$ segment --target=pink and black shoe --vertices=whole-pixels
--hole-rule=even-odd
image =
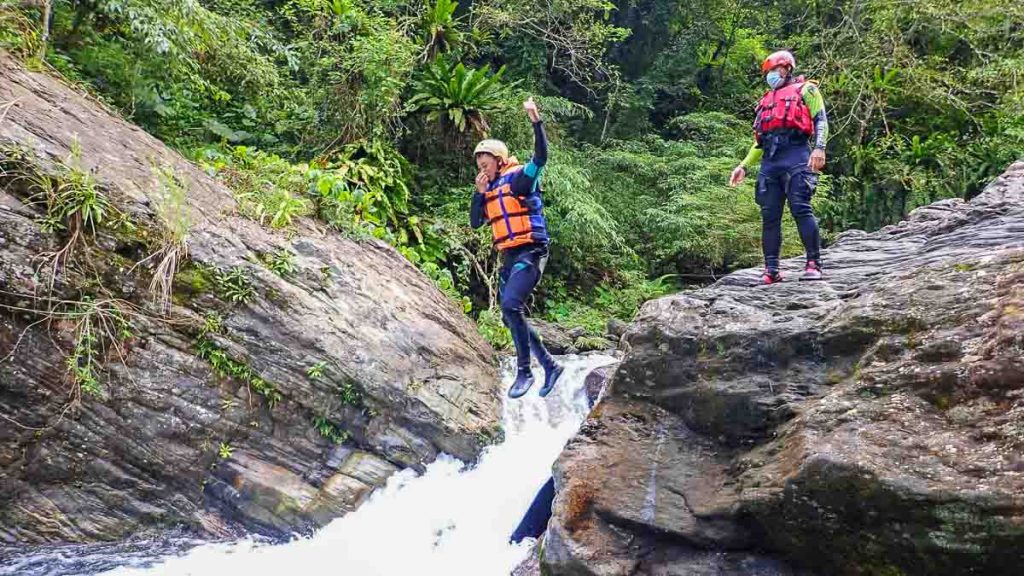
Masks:
[[[760,278],[760,285],[769,285],[779,283],[783,281],[782,275],[776,270],[766,269],[763,273]]]
[[[804,272],[800,280],[803,281],[815,281],[822,280],[823,276],[820,264],[814,260],[809,260],[806,264]]]

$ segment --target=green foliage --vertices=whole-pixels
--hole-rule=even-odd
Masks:
[[[271,409],[282,400],[282,396],[275,386],[258,376],[250,366],[230,357],[227,352],[214,341],[214,336],[222,331],[222,319],[216,315],[210,315],[205,317],[195,344],[196,356],[209,362],[215,374],[221,378],[233,378],[245,384],[250,392],[254,391],[265,399]]]
[[[358,383],[346,377],[342,377],[336,385],[339,400],[343,406],[350,406],[359,409],[365,408],[364,398],[365,396],[363,389]],[[327,371],[327,361],[320,361],[307,369],[307,377],[311,380],[319,380],[328,376]]]
[[[553,243],[550,262],[532,305],[536,314],[600,335],[607,317],[630,319],[641,301],[686,283],[710,281],[724,271],[760,263],[760,215],[753,198],[754,173],[736,190],[725,185],[729,172],[749,147],[753,103],[766,90],[758,63],[778,47],[795,47],[800,72],[820,82],[831,124],[827,167],[813,202],[826,240],[848,227],[878,228],[939,197],[972,197],[1011,161],[1024,157],[1024,86],[1017,80],[1024,61],[1024,6],[1010,0],[979,0],[967,11],[951,0],[778,2],[754,4],[722,0],[637,0],[626,4],[595,0],[565,0],[540,7],[524,0],[369,2],[362,0],[181,0],[54,1],[52,33],[44,55],[47,63],[198,163],[233,189],[241,214],[274,229],[288,230],[301,218],[316,218],[349,237],[390,242],[466,312],[475,313],[482,333],[500,348],[510,343],[496,306],[498,263],[485,230],[470,230],[465,218],[476,170],[471,153],[474,140],[486,134],[503,139],[522,158],[528,157],[533,133],[518,103],[535,95],[553,143],[542,185]],[[23,173],[24,186],[46,207],[46,225],[66,236],[69,244],[53,257],[55,274],[80,239],[127,225],[92,177],[72,159],[51,176]],[[166,228],[155,253],[154,293],[167,293],[188,234],[187,182],[158,167],[165,198],[157,206]],[[0,47],[24,59],[37,58],[44,44],[39,9],[0,2]],[[230,302],[250,302],[256,295],[248,275],[238,269],[180,273]],[[260,260],[282,277],[294,272],[289,257],[270,254]],[[802,252],[789,217],[784,228],[784,255]]]
[[[492,75],[489,67],[468,70],[462,62],[450,64],[438,59],[426,68],[416,87],[416,92],[409,102],[410,110],[426,110],[429,120],[446,122],[459,133],[465,133],[468,129],[477,135],[486,136],[490,130],[484,115],[498,110],[507,104],[508,87],[501,84],[500,80],[505,71],[503,66]]]
[[[294,255],[286,249],[283,248],[272,252],[260,254],[259,259],[265,266],[275,274],[282,278],[287,278],[295,273]]]
[[[464,37],[463,32],[459,30],[460,18],[456,17],[455,13],[459,6],[457,0],[434,0],[433,4],[425,0],[425,8],[421,25],[424,32],[426,43],[424,54],[424,61],[434,60],[443,53],[448,52],[462,44]]]
[[[583,327],[589,336],[598,337],[605,334],[607,320],[612,317],[625,322],[631,321],[642,304],[648,300],[670,293],[677,288],[667,275],[654,280],[646,280],[639,272],[633,272],[620,279],[618,286],[604,283],[583,294],[572,295],[563,287],[549,295],[549,299],[544,316],[549,320],[567,327]]]
[[[171,168],[166,166],[156,169],[161,186],[161,193],[157,200],[157,214],[163,226],[158,236],[158,247],[146,260],[156,259],[157,262],[150,285],[150,292],[164,311],[169,310],[174,280],[180,262],[186,259],[188,255],[187,237],[191,228],[191,217],[187,200],[187,188],[177,177]]]
[[[72,171],[65,178],[45,180],[44,192],[47,205],[47,217],[44,223],[48,231],[75,229],[86,231],[95,236],[97,224],[102,223],[105,216],[111,209],[109,202],[98,189],[91,177],[83,171]]]
[[[76,395],[85,394],[93,396],[101,396],[103,389],[98,378],[103,369],[103,363],[108,354],[116,356],[123,362],[125,356],[121,343],[132,336],[130,320],[119,303],[108,299],[85,298],[78,302],[62,302],[51,313],[51,317],[59,319],[70,324],[72,347],[65,360],[66,372]]]
[[[227,459],[231,457],[233,450],[229,443],[221,442],[218,448],[218,455],[220,459]]]
[[[350,434],[345,430],[331,422],[329,419],[323,416],[315,416],[312,421],[314,427],[320,435],[334,444],[342,444],[350,438]]]
[[[13,0],[0,0],[0,48],[25,58],[30,58],[37,54],[42,43],[41,24],[41,8],[36,6],[23,6],[21,2]]]
[[[326,368],[326,361],[320,361],[315,364],[307,369],[307,377],[311,380],[317,380],[323,377],[325,366]]]
[[[1007,27],[1024,25],[1024,7],[1008,0],[984,0],[965,13],[946,0],[916,0],[898,3],[870,2],[845,21],[829,25],[829,33],[812,41],[816,54],[811,64],[823,73],[823,87],[833,106],[832,121],[838,129],[833,148],[834,189],[841,202],[827,223],[834,228],[861,226],[872,228],[898,221],[912,209],[945,197],[971,197],[1012,161],[1024,155],[1022,90],[1006,73],[1024,63],[1024,47],[1020,41],[1007,41]]]
[[[34,169],[29,161],[24,161],[21,175],[27,182],[27,188],[33,200],[45,204],[46,214],[41,223],[47,232],[63,231],[67,233],[73,242],[83,235],[95,236],[99,227],[106,225],[111,227],[130,226],[124,215],[114,208],[89,171],[82,168],[80,164],[81,151],[76,140],[72,146],[69,158],[59,165],[56,175],[45,174]]]
[[[607,256],[614,254],[618,260],[631,256],[631,249],[626,246],[620,225],[621,215],[614,212],[602,199],[600,194],[614,195],[616,191],[602,186],[627,183],[625,179],[621,182],[595,182],[592,171],[593,165],[589,154],[552,147],[552,156],[560,159],[546,166],[543,185],[547,207],[546,214],[553,237],[561,239],[554,247],[551,261],[569,273],[585,273],[588,269],[594,271],[605,270],[615,265]]]
[[[450,297],[468,311],[471,306],[470,300],[458,291],[452,271],[442,265],[449,249],[457,249],[435,224],[427,223],[419,216],[410,214],[409,166],[407,161],[391,147],[379,142],[364,142],[343,147],[329,159],[305,164],[292,164],[280,157],[246,147],[208,147],[198,151],[195,155],[206,171],[217,176],[230,186],[241,203],[242,213],[264,223],[275,199],[287,198],[290,205],[301,205],[302,216],[314,212],[323,220],[342,232],[357,237],[370,237],[384,240],[395,246],[425,273]],[[277,273],[291,274],[289,262],[264,255],[262,261]],[[270,227],[290,224],[293,215],[286,212],[269,220]]]
[[[97,334],[98,328],[87,303],[84,308],[73,312],[81,316],[74,331],[73,349],[66,359],[67,371],[73,385],[77,386],[80,393],[99,396],[102,390],[96,374],[102,369],[99,360],[101,353],[99,349],[99,338]]]
[[[96,358],[96,340],[90,331],[83,331],[76,339],[72,353],[66,359],[67,368],[72,383],[78,387],[81,393],[91,395],[100,396],[102,389],[96,375],[98,368]]]
[[[160,184],[160,191],[156,206],[157,214],[163,225],[166,242],[175,245],[185,245],[192,225],[192,219],[188,205],[188,186],[174,173],[173,169],[167,166],[155,168]]]
[[[349,379],[346,379],[338,385],[339,396],[343,405],[359,408],[364,407],[364,392],[359,384]]]
[[[760,261],[760,212],[753,198],[753,179],[738,189],[728,187],[724,177],[735,164],[744,140],[744,130],[713,115],[691,114],[675,123],[697,137],[703,133],[714,137],[682,142],[650,137],[642,140],[608,141],[603,146],[586,146],[577,152],[553,147],[554,160],[545,176],[545,198],[551,231],[559,241],[552,246],[552,263],[555,273],[590,280],[595,286],[607,281],[614,285],[633,282],[645,275],[681,274],[689,282],[708,279],[716,270],[755,265]],[[784,253],[795,254],[802,250],[792,221],[785,220]]]
[[[496,34],[513,48],[522,49],[525,41],[539,44],[548,54],[553,68],[560,74],[585,88],[606,81],[614,73],[604,54],[610,45],[629,36],[630,31],[610,22],[610,14],[617,8],[613,3],[603,0],[566,0],[545,5],[541,10],[535,3],[524,0],[484,0],[474,3],[474,24],[485,32]]]
[[[322,289],[329,287],[333,278],[333,272],[331,267],[321,267],[319,271],[319,284]]]
[[[1024,24],[1024,7],[1008,0],[984,0],[965,13],[950,0],[819,2],[809,9],[806,3],[784,0],[768,8],[718,0],[694,0],[673,5],[652,0],[639,3],[636,10],[619,20],[635,32],[617,51],[618,60],[636,79],[629,88],[640,97],[613,110],[610,134],[620,138],[637,138],[638,115],[660,126],[668,119],[666,136],[690,138],[693,131],[677,129],[670,119],[695,112],[731,114],[749,125],[752,118],[751,104],[766,90],[757,63],[769,52],[780,47],[797,47],[798,72],[820,81],[831,125],[828,172],[833,180],[821,220],[831,233],[851,227],[874,228],[901,220],[910,209],[947,197],[970,197],[1009,163],[1023,155],[1021,90],[1008,71],[1019,67],[1024,58],[1022,42],[1009,40],[1008,29]]]
[[[217,296],[230,303],[247,303],[255,300],[256,294],[250,274],[247,270],[239,267],[224,269],[213,267],[208,271],[213,283],[213,287]]]
[[[72,144],[68,158],[44,169],[45,164],[31,157],[28,151],[15,147],[0,147],[0,183],[25,196],[32,205],[42,205],[44,214],[37,221],[44,231],[61,235],[64,242],[57,250],[41,254],[42,259],[50,265],[49,286],[51,291],[60,272],[71,264],[77,248],[91,238],[95,238],[100,229],[113,233],[131,233],[136,228],[126,215],[114,207],[89,170],[84,169],[80,164],[80,150],[76,139]],[[0,121],[6,111],[0,108]]]
[[[200,329],[200,333],[203,335],[219,333],[223,330],[223,320],[221,316],[215,313],[211,313],[203,316],[203,323]]]
[[[293,165],[277,155],[264,152],[245,146],[207,147],[196,151],[195,157],[201,166],[211,175],[215,175],[230,187],[238,201],[241,214],[270,227],[279,229],[291,226],[295,218],[312,214],[311,203],[305,198],[308,182],[305,165]]]
[[[584,335],[579,337],[575,340],[573,345],[578,349],[583,351],[590,350],[599,350],[611,347],[610,342],[606,339],[600,336],[594,336]]]
[[[308,163],[293,164],[278,156],[247,147],[208,147],[197,151],[196,156],[204,170],[221,178],[233,191],[240,202],[241,213],[275,229],[290,226],[296,217],[316,214],[339,230],[357,235],[364,234],[388,240],[399,245],[407,244],[411,238],[419,238],[418,219],[407,218],[409,191],[406,183],[409,169],[405,160],[390,147],[380,142],[364,142],[347,146],[336,153],[332,159]]]
[[[170,142],[195,142],[207,135],[221,137],[229,129],[233,140],[272,143],[279,140],[273,122],[280,110],[294,107],[297,97],[288,90],[287,65],[288,49],[266,28],[239,13],[219,14],[196,0],[183,0],[169,3],[156,0],[104,0],[100,2],[55,2],[52,35],[57,53],[49,59],[64,75],[97,88],[132,119]],[[285,56],[285,67],[278,64],[278,57]]]
[[[480,313],[477,318],[477,324],[480,334],[497,350],[503,350],[511,348],[512,344],[512,340],[510,332],[503,323],[501,309],[494,307],[485,310]]]
[[[355,233],[365,233],[401,246],[420,236],[417,219],[408,218],[409,191],[407,181],[409,167],[404,158],[389,146],[380,142],[366,142],[344,148],[334,160],[314,167],[308,172],[311,193],[316,200],[320,217],[340,230]]]
[[[455,276],[450,269],[442,266],[441,262],[446,254],[435,254],[432,246],[426,243],[422,243],[417,246],[408,246],[400,247],[400,252],[416,265],[424,274],[430,278],[441,291],[460,307],[465,313],[469,313],[473,308],[471,299],[460,291]]]
[[[401,128],[401,119],[404,113],[401,98],[417,60],[418,42],[406,34],[416,30],[396,17],[383,14],[387,7],[343,0],[327,2],[307,0],[296,0],[287,3],[270,17],[278,19],[280,29],[293,40],[298,64],[301,70],[299,91],[302,95],[302,106],[286,120],[295,127],[290,136],[305,149],[316,154],[365,139],[392,138]]]

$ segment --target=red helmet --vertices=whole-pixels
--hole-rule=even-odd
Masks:
[[[794,70],[796,66],[795,58],[790,51],[780,50],[769,55],[762,63],[762,71],[767,72],[778,66],[783,65],[789,66],[790,71]]]

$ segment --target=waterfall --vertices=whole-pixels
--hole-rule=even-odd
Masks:
[[[551,466],[568,439],[576,432],[589,410],[583,383],[589,371],[616,361],[607,355],[561,357],[566,369],[554,391],[545,399],[536,395],[540,382],[522,399],[505,401],[503,411],[505,441],[486,449],[473,467],[443,454],[420,475],[409,469],[395,474],[356,511],[337,519],[310,536],[275,545],[252,537],[235,542],[201,544],[181,553],[182,544],[133,547],[131,553],[119,553],[117,548],[80,548],[81,552],[39,550],[30,557],[15,562],[17,574],[94,574],[118,565],[104,574],[120,576],[145,575],[194,576],[232,574],[287,576],[319,570],[354,576],[442,575],[447,576],[505,576],[528,555],[531,541],[510,545],[509,538],[536,494],[550,476]],[[505,369],[505,386],[511,383],[511,370]],[[91,554],[95,561],[83,565],[81,560]]]

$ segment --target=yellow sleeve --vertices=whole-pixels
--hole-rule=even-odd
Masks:
[[[763,149],[757,146],[755,141],[751,146],[748,152],[740,164],[740,166],[745,168],[757,162],[759,162],[763,154]]]

